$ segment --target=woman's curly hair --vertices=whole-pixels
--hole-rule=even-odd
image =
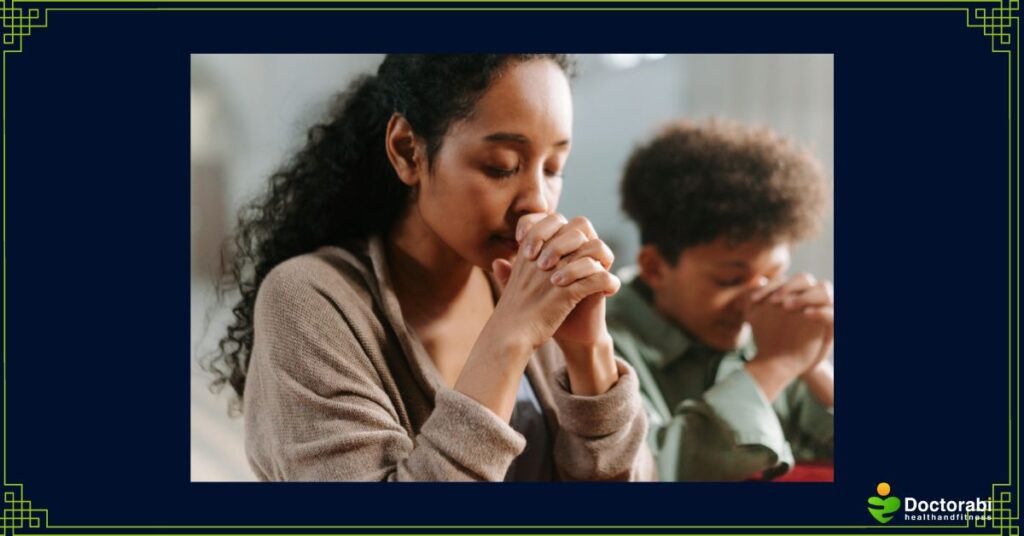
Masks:
[[[240,210],[228,269],[218,288],[220,296],[236,290],[241,295],[232,310],[233,319],[205,367],[217,377],[211,385],[216,391],[229,384],[238,395],[232,409],[239,410],[254,337],[253,311],[259,286],[272,269],[285,260],[327,245],[387,232],[408,200],[409,188],[399,180],[385,153],[385,131],[392,114],[401,114],[426,143],[428,162],[436,155],[451,124],[468,116],[493,79],[508,65],[536,59],[552,60],[570,76],[573,68],[570,57],[553,54],[489,55],[418,55],[392,54],[385,57],[376,74],[362,77],[337,96],[326,119],[309,129],[304,146],[280,169],[271,176],[266,192]]]
[[[654,245],[664,257],[674,263],[685,248],[722,238],[734,243],[755,240],[795,242],[813,236],[819,228],[827,200],[827,186],[822,168],[811,154],[767,128],[753,128],[728,120],[712,119],[701,123],[683,121],[671,124],[650,142],[636,149],[627,163],[621,185],[622,209],[640,228],[642,243]]]

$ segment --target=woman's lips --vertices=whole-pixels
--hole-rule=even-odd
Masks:
[[[514,236],[496,235],[495,238],[500,244],[514,253],[518,252],[519,245]]]

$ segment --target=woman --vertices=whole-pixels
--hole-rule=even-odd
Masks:
[[[216,365],[222,383],[230,383],[244,400],[247,457],[254,472],[262,480],[469,480],[644,479],[654,474],[644,442],[646,426],[633,369],[615,357],[604,321],[604,297],[617,291],[620,282],[608,272],[613,257],[584,218],[568,222],[555,212],[562,184],[561,171],[569,152],[572,114],[567,75],[569,60],[559,55],[473,56],[388,55],[374,76],[360,79],[343,95],[328,121],[311,129],[306,145],[286,168],[272,176],[269,192],[242,214],[233,273],[242,295]]]

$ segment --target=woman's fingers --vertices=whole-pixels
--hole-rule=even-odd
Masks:
[[[584,245],[589,241],[597,239],[597,234],[588,219],[581,217],[576,217],[566,223],[558,229],[554,236],[545,243],[540,254],[538,266],[545,270],[552,268],[564,257],[571,254]]]
[[[510,262],[504,259],[496,259],[492,264],[492,271],[498,281],[501,288],[504,289],[507,284],[511,274],[512,266]]]
[[[521,246],[526,235],[535,224],[550,215],[546,213],[530,213],[522,216],[518,219],[516,226],[516,240]]]
[[[545,270],[552,268],[565,256],[577,251],[589,241],[589,240],[582,230],[565,225],[553,238],[546,242],[538,259],[538,265],[540,269]]]
[[[560,258],[570,253],[582,245],[588,240],[596,239],[597,235],[589,221],[583,217],[577,217],[568,222],[561,214],[554,213],[538,220],[536,215],[527,215],[520,218],[520,222],[517,226],[517,235],[523,234],[520,244],[525,257],[530,260],[534,260],[543,253],[547,253],[548,257],[543,264],[542,269],[548,269],[554,266]]]
[[[561,287],[570,287],[582,297],[599,292],[605,295],[615,294],[621,285],[620,280],[608,271],[614,260],[614,255],[608,246],[598,238],[589,220],[580,216],[568,222],[562,215],[556,213],[542,217],[536,214],[522,216],[517,226],[517,238],[521,237],[521,252],[524,259],[537,261],[538,267],[543,270],[555,269],[549,279],[552,284]]]
[[[608,296],[616,293],[621,285],[620,280],[614,275],[607,271],[601,263],[590,257],[581,257],[569,263],[555,271],[551,278],[551,282],[557,286],[565,287],[577,293],[578,297],[582,299],[590,295],[599,293]]]
[[[571,228],[581,231],[588,239],[596,239],[598,236],[591,223],[587,218],[580,216],[576,216],[566,224]]]
[[[532,225],[524,234],[524,238],[520,242],[522,254],[529,260],[535,260],[543,247],[545,242],[552,238],[567,222],[565,218],[560,214],[555,213],[546,216]],[[520,225],[528,225],[528,223],[520,223]],[[517,235],[519,228],[517,225]],[[525,216],[519,220],[522,221]]]
[[[554,272],[550,278],[553,285],[565,287],[572,284],[579,280],[604,270],[604,268],[599,262],[592,258],[588,257],[583,257],[566,264]]]
[[[610,269],[615,259],[614,253],[611,250],[602,240],[594,238],[590,240],[579,248],[574,252],[562,258],[562,264],[567,264],[579,258],[585,257],[589,257],[594,259],[601,263],[606,270]]]
[[[621,283],[619,279],[614,275],[601,267],[594,259],[584,258],[573,262],[589,262],[595,271],[593,271],[587,276],[578,279],[573,283],[565,287],[576,294],[580,300],[594,294],[601,294],[605,296],[610,296],[614,294],[619,290]]]

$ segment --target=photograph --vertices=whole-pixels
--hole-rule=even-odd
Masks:
[[[834,482],[835,476],[834,370],[835,366],[834,54],[525,53],[521,54],[191,54],[189,59],[190,338],[189,377],[190,481],[195,482],[539,482],[566,481],[691,482]]]

